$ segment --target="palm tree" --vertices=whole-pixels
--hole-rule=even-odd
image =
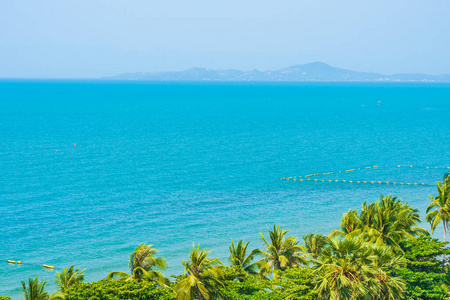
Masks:
[[[39,282],[39,278],[37,277],[34,279],[29,278],[28,281],[28,287],[26,282],[22,281],[21,281],[23,289],[23,292],[25,300],[50,300],[65,299],[64,295],[60,293],[56,293],[51,295],[44,291],[47,281],[43,281]]]
[[[315,288],[322,299],[331,299],[335,300],[346,299],[388,299],[392,300],[401,298],[406,286],[405,282],[401,278],[391,275],[401,267],[405,265],[405,259],[401,256],[395,254],[388,246],[377,246],[374,244],[365,242],[360,239],[352,238],[345,239],[333,238],[328,243],[315,262],[315,276],[314,280],[316,284]]]
[[[368,242],[372,242],[379,246],[386,245],[394,247],[397,251],[401,251],[398,243],[404,239],[413,238],[419,235],[429,235],[428,231],[416,225],[421,222],[418,210],[413,208],[407,203],[402,203],[401,199],[389,195],[385,197],[381,196],[379,200],[370,204],[364,203],[359,218],[362,223],[362,238]]]
[[[152,247],[154,245],[149,245],[141,244],[140,246],[136,247],[135,251],[130,255],[129,264],[130,274],[125,272],[117,271],[110,272],[107,277],[107,279],[120,278],[127,278],[127,280],[139,280],[137,281],[145,280],[154,281],[158,282],[161,286],[165,286],[169,281],[163,275],[161,271],[157,270],[153,270],[153,268],[158,268],[162,270],[166,269],[167,265],[165,259],[158,257],[154,257],[158,250]]]
[[[262,276],[274,272],[273,280],[279,279],[278,278],[277,270],[284,270],[288,267],[295,266],[301,264],[307,264],[307,260],[304,253],[306,251],[305,247],[301,246],[295,237],[285,237],[289,230],[284,230],[278,226],[274,225],[273,230],[268,229],[270,242],[267,241],[262,233],[260,233],[263,242],[266,248],[265,251],[258,251],[258,253],[265,257],[262,259],[263,265],[260,271]]]
[[[421,222],[418,210],[411,207],[408,203],[404,203],[396,197],[389,195],[385,197],[381,196],[378,201],[368,204],[367,202],[363,203],[360,214],[355,210],[351,210],[343,215],[341,223],[341,230],[333,230],[329,236],[331,238],[337,236],[349,238],[353,238],[357,237],[365,241],[375,243],[380,246],[385,245],[392,246],[397,251],[401,252],[399,242],[405,239],[412,239],[419,235],[429,235],[428,231],[416,225]]]
[[[444,242],[446,242],[446,232],[450,229],[449,225],[450,217],[450,177],[448,172],[444,177],[444,183],[438,181],[437,185],[438,195],[434,198],[429,195],[431,202],[426,210],[426,221],[431,223],[431,228],[433,233],[437,226],[442,222],[444,231]],[[443,270],[444,272],[445,260],[445,254],[443,254]]]
[[[223,273],[221,269],[222,263],[217,258],[213,259],[208,258],[207,255],[212,251],[199,250],[199,244],[196,248],[194,243],[188,261],[181,261],[185,268],[185,273],[184,278],[177,283],[174,288],[174,291],[177,295],[177,300],[204,299],[210,299],[211,295],[217,290],[217,287],[223,285],[222,281]]]
[[[333,300],[344,299],[357,299],[368,292],[368,288],[366,283],[370,277],[373,277],[376,273],[372,265],[375,258],[366,246],[366,244],[360,240],[356,239],[344,239],[334,238],[329,241],[329,245],[322,252],[319,258],[315,262],[315,277],[316,289],[320,298]]]
[[[241,240],[237,242],[237,244],[234,243],[233,239],[231,239],[231,244],[229,245],[229,249],[230,255],[229,259],[231,266],[238,270],[243,272],[245,274],[256,274],[259,266],[259,262],[252,263],[254,256],[258,254],[260,250],[252,250],[247,256],[247,249],[249,242],[245,243]]]
[[[56,278],[56,283],[62,293],[65,293],[67,289],[74,285],[83,281],[84,279],[84,274],[83,274],[85,270],[79,271],[78,267],[75,271],[73,265],[68,268],[63,268],[63,272],[57,273]]]
[[[327,237],[321,234],[309,234],[303,237],[306,250],[307,253],[313,260],[316,259],[323,249],[324,247],[327,243],[328,239]]]
[[[369,285],[371,286],[372,290],[376,290],[377,292],[372,294],[371,299],[383,300],[386,299],[392,300],[401,299],[406,287],[406,284],[402,277],[397,277],[393,275],[401,268],[406,266],[406,259],[401,255],[397,255],[393,252],[391,247],[386,246],[378,247],[371,244],[372,252],[376,255],[377,259],[373,263],[376,268],[377,273]]]
[[[343,214],[341,221],[340,228],[342,230],[333,230],[329,235],[330,238],[333,238],[335,236],[340,236],[344,237],[349,238],[355,237],[361,233],[362,222],[361,221],[358,217],[358,211],[356,210],[349,210],[348,212]]]
[[[43,281],[39,282],[39,278],[37,276],[34,280],[30,278],[28,280],[28,288],[25,281],[20,282],[22,283],[23,291],[25,300],[46,300],[50,297],[48,293],[44,291],[47,281]]]

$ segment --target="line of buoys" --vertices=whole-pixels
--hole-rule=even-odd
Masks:
[[[379,168],[378,164],[373,166],[371,166],[360,168],[356,168],[350,169],[343,171],[327,172],[310,174],[308,175],[304,175],[305,178],[311,177],[320,176],[332,175],[336,173],[341,173],[345,172],[346,173],[353,172],[357,170],[367,170],[375,168]],[[424,168],[428,169],[432,168],[437,169],[450,169],[450,167],[431,167],[427,166]],[[286,177],[280,178],[280,180],[285,180],[296,179],[297,177],[297,176]],[[413,165],[397,165],[396,167],[400,168],[403,167],[413,168]],[[384,167],[388,167],[390,165],[384,165]],[[423,168],[423,166],[419,166],[418,168]],[[298,176],[299,177],[298,178],[302,178],[302,176]]]
[[[22,261],[7,260],[7,263],[10,264],[17,264],[21,265],[22,263]],[[48,265],[47,264],[43,264],[42,267],[50,269],[54,269],[56,267]]]
[[[341,180],[331,180],[333,179],[327,180],[323,180],[313,179],[314,181],[319,182],[327,182],[325,181],[332,182],[352,183],[354,182],[356,183],[360,183],[367,184],[365,183],[376,184],[374,183],[383,184],[402,185],[416,186],[420,185],[423,186],[428,185],[432,186],[430,184],[420,183],[401,183],[385,181],[361,181]],[[313,180],[309,178],[307,179],[299,179],[299,181],[309,181]],[[282,178],[280,178],[280,180],[285,180]]]

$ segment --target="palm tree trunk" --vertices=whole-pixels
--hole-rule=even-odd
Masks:
[[[444,244],[446,241],[446,222],[447,221],[443,220],[444,232]],[[445,252],[443,255],[443,258],[442,273],[446,272],[445,271]]]
[[[197,299],[202,300],[202,296],[200,291],[197,287],[198,297],[199,298]]]

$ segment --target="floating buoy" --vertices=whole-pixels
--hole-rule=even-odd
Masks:
[[[52,266],[44,264],[43,266],[42,264],[42,267],[52,269],[54,269],[54,266]]]
[[[11,264],[15,264],[16,262],[12,260],[8,260],[7,262]]]
[[[22,262],[21,261],[17,261],[17,264],[22,264]]]
[[[349,181],[351,183],[354,181]]]

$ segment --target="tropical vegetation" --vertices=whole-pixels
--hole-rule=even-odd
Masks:
[[[200,251],[199,244],[196,248],[194,243],[188,261],[182,261],[185,268],[185,274],[174,287],[174,290],[177,295],[177,300],[192,299],[209,299],[214,296],[216,288],[222,285],[223,272],[222,271],[222,262],[216,258],[211,259],[207,256],[211,252],[204,249]]]
[[[74,270],[74,266],[73,265],[68,268],[64,268],[62,272],[56,274],[56,283],[58,287],[60,292],[64,293],[66,291],[72,286],[81,282],[84,280],[84,274],[83,274],[85,270],[80,271],[78,268]]]
[[[128,266],[130,270],[130,273],[119,271],[113,271],[108,274],[107,279],[122,278],[126,278],[126,280],[135,280],[140,281],[144,280],[156,282],[162,286],[164,286],[168,283],[168,279],[163,276],[162,272],[158,270],[154,270],[155,267],[163,270],[167,267],[165,259],[160,257],[155,257],[155,254],[159,251],[152,246],[154,245],[148,245],[140,244],[130,256]]]
[[[84,283],[84,271],[71,266],[57,273],[55,281],[59,292],[52,295],[45,291],[47,282],[34,278],[22,283],[25,300],[65,299],[70,300],[142,299],[169,300],[212,300],[216,299],[235,300],[308,300],[317,299],[348,300],[365,299],[370,300],[393,299],[448,299],[450,279],[446,256],[450,255],[446,238],[449,229],[450,213],[450,176],[446,175],[437,185],[437,196],[431,197],[425,220],[430,223],[432,233],[441,223],[444,233],[444,241],[430,237],[427,230],[420,226],[419,211],[400,199],[388,194],[371,203],[363,202],[360,211],[353,209],[343,214],[339,228],[326,235],[315,233],[306,235],[300,240],[283,227],[276,225],[268,229],[267,236],[260,232],[261,248],[250,248],[249,242],[231,240],[227,267],[219,259],[211,256],[212,252],[193,244],[188,259],[182,261],[184,274],[175,276],[172,282],[163,276],[162,272],[167,266],[164,258],[156,256],[158,250],[151,245],[139,245],[130,256],[128,265],[130,272],[112,271],[101,281]]]

